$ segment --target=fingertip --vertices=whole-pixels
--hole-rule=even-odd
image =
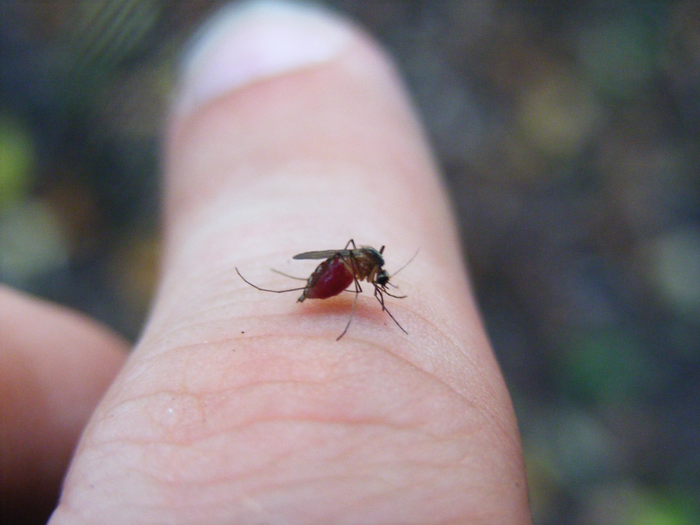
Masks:
[[[184,60],[179,90],[174,107],[177,115],[186,114],[227,92],[261,80],[321,64],[341,54],[350,40],[351,29],[347,22],[323,9],[306,4],[285,2],[274,0],[264,0],[235,4],[224,9],[207,24],[198,34]]]

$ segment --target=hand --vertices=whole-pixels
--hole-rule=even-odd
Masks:
[[[509,397],[480,321],[465,274],[454,224],[436,168],[398,77],[377,45],[351,25],[309,9],[262,3],[222,17],[190,56],[168,131],[165,158],[165,248],[162,278],[153,311],[140,341],[92,415],[74,457],[51,525],[160,523],[205,524],[530,523],[525,476],[517,428]],[[388,308],[409,334],[403,334],[368,293],[362,295],[347,335],[335,342],[347,322],[353,295],[296,303],[296,295],[273,295],[253,289],[236,276],[235,266],[256,284],[282,288],[289,282],[267,269],[304,268],[306,277],[315,267],[302,261],[279,268],[298,252],[342,248],[351,237],[360,245],[386,246],[384,254],[390,274],[420,249],[420,255],[394,280],[407,299],[386,298]],[[82,348],[99,346],[86,328]],[[77,381],[87,382],[95,371],[85,367]],[[28,310],[24,329],[36,325]],[[51,356],[62,350],[52,341]]]

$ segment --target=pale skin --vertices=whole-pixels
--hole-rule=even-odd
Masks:
[[[125,343],[105,329],[50,306],[1,290],[2,314],[23,304],[10,329],[0,331],[3,356],[33,356],[50,364],[76,352],[92,362],[66,384],[65,377],[47,374],[40,381],[56,397],[80,390],[94,408],[75,417],[72,403],[55,403],[50,419],[26,413],[21,402],[3,413],[2,427],[10,420],[32,418],[11,445],[21,451],[38,435],[51,433],[63,416],[70,430],[36,448],[46,464],[59,453],[67,458],[49,474],[22,481],[28,487],[59,481],[77,434],[86,427],[70,466],[52,524],[204,523],[337,524],[530,524],[520,438],[508,393],[482,326],[467,279],[455,227],[440,178],[410,104],[391,65],[377,45],[358,33],[342,56],[323,64],[237,89],[171,119],[164,151],[164,250],[162,279],[145,331],[125,363]],[[367,288],[358,303],[352,324],[341,341],[334,341],[346,324],[354,294],[297,304],[295,295],[266,294],[248,286],[234,273],[237,266],[258,284],[275,289],[297,284],[269,271],[271,266],[306,278],[319,261],[289,261],[295,253],[342,248],[349,239],[384,250],[387,271],[395,271],[420,248],[420,255],[393,280],[407,299],[384,298],[406,335],[387,317]],[[2,365],[3,390],[31,397]],[[50,337],[35,337],[40,320],[53,322]],[[13,371],[32,381],[32,372],[19,367]],[[23,473],[20,463],[8,477]]]

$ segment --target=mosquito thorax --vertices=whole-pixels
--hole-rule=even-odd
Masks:
[[[365,255],[370,257],[376,265],[382,267],[385,263],[381,251],[377,251],[377,250],[371,247],[362,247],[361,250]],[[383,251],[383,246],[382,249]]]

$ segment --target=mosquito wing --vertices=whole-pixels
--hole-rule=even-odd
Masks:
[[[343,257],[349,256],[351,254],[351,250],[342,249],[340,250],[332,250],[316,251],[306,252],[293,256],[293,259],[299,260],[302,259],[327,259],[339,254]]]

